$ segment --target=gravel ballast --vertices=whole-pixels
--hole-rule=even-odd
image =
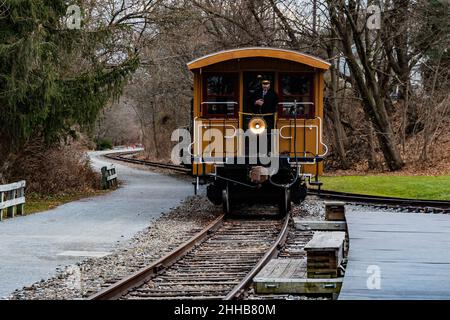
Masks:
[[[42,280],[32,285],[13,292],[8,298],[13,300],[32,299],[52,300],[83,299],[98,291],[103,287],[131,274],[162,257],[193,236],[220,214],[220,210],[203,197],[188,197],[182,204],[149,223],[149,227],[137,234],[113,253],[100,258],[89,258],[75,265],[71,265],[56,271],[56,275],[46,280]]]
[[[149,227],[135,235],[132,239],[122,244],[120,248],[111,254],[100,258],[89,258],[75,265],[71,265],[57,270],[55,276],[15,291],[7,298],[15,300],[30,299],[57,300],[76,299],[84,299],[108,285],[128,276],[165,255],[197,233],[221,213],[221,207],[214,206],[204,197],[197,196],[187,198],[181,205],[162,215],[157,219],[149,221]],[[324,220],[325,212],[324,201],[314,196],[310,196],[299,205],[293,205],[291,213],[295,217],[305,220]],[[382,210],[367,206],[346,205],[346,209],[350,212],[372,211],[385,212],[399,212],[395,210]],[[289,295],[288,299],[299,299]]]

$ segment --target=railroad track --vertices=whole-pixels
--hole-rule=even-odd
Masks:
[[[335,191],[323,190],[309,189],[308,193],[318,196],[324,199],[329,199],[338,200],[355,203],[372,204],[376,204],[386,207],[400,207],[403,209],[413,211],[420,211],[442,213],[450,213],[450,201],[440,200],[427,200],[409,199],[389,197],[355,194]]]
[[[288,216],[282,221],[278,220],[244,219],[229,220],[221,216],[203,230],[169,254],[132,275],[89,297],[90,300],[124,299],[223,299],[228,300],[237,298],[244,292],[253,278],[272,257],[278,254],[287,237],[290,217]]]
[[[327,199],[339,200],[353,203],[372,204],[376,204],[382,207],[400,207],[405,210],[412,211],[418,211],[442,213],[450,213],[450,201],[440,200],[432,200],[410,199],[380,196],[365,195],[326,190],[308,189],[308,194],[319,196],[320,198]],[[133,159],[126,156],[136,153],[132,151],[123,153],[104,155],[109,158],[120,161],[161,168],[168,169],[187,174],[191,174],[191,170],[183,166],[143,160]]]
[[[128,156],[133,154],[137,152],[133,151],[131,152],[120,153],[114,154],[107,154],[104,156],[108,158],[114,160],[143,165],[147,166],[160,168],[173,170],[174,171],[181,172],[186,174],[190,174],[191,170],[190,169],[180,165],[168,164],[169,163],[154,162],[152,161],[135,159],[127,157]]]

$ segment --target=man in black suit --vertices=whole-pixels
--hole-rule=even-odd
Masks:
[[[252,113],[261,114],[271,113],[275,113],[277,110],[278,101],[279,101],[277,94],[271,89],[271,85],[269,80],[262,80],[262,88],[255,91],[252,100]]]
[[[273,114],[277,112],[278,100],[279,102],[278,95],[271,88],[270,80],[265,79],[261,82],[262,88],[255,91],[252,97],[251,103],[252,113],[257,114]],[[271,131],[274,127],[274,115],[268,115],[263,117],[267,124],[267,128],[266,132],[267,136],[267,147],[266,152],[271,152]],[[258,155],[261,149],[258,142],[257,151]]]

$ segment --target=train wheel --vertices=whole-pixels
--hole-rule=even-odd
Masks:
[[[222,191],[222,196],[223,210],[224,214],[229,214],[231,213],[231,209],[230,198],[229,194],[228,183],[225,188]]]
[[[285,188],[281,196],[279,210],[280,208],[280,215],[284,216],[288,214],[291,209],[291,194],[290,189]]]
[[[303,185],[298,185],[298,186],[292,189],[291,194],[292,201],[296,204],[300,204],[303,200],[304,201],[307,195],[307,188],[305,184],[301,184]]]

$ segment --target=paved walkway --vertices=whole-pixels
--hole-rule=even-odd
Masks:
[[[350,246],[349,259],[343,285],[339,299],[392,299],[396,300],[405,299],[450,299],[450,215],[436,214],[392,213],[350,213],[346,214],[350,240]]]
[[[121,164],[116,164],[118,176],[122,184],[121,188],[106,195],[82,200],[66,204],[52,210],[27,216],[4,220],[0,224],[0,298],[6,296],[14,290],[52,276],[58,266],[64,266],[76,263],[90,256],[102,256],[115,249],[118,245],[149,225],[150,219],[155,217],[175,206],[187,196],[193,194],[193,187],[189,182],[143,170],[133,169]],[[93,166],[99,168],[109,162],[100,157],[100,152],[90,153]]]

